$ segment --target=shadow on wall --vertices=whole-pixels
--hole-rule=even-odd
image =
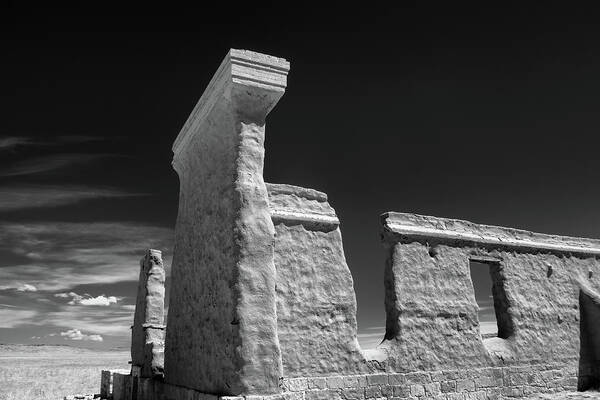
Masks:
[[[582,290],[579,295],[580,315],[580,356],[579,369],[578,390],[581,391],[592,389],[600,389],[600,323],[600,300],[589,295]]]

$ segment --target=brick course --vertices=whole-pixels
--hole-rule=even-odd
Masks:
[[[471,369],[400,373],[348,375],[309,377],[282,379],[280,383],[283,393],[265,396],[218,396],[206,394],[148,379],[141,379],[138,393],[143,393],[146,400],[161,400],[175,398],[183,398],[191,400],[371,400],[398,400],[402,399],[425,400],[493,400],[503,398],[523,398],[539,393],[553,393],[577,390],[579,370],[574,366],[540,364],[536,365],[478,368]],[[114,374],[117,390],[130,384],[131,375]]]

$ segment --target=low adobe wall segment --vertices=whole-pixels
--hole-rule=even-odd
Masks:
[[[541,234],[515,229],[476,224],[465,221],[399,213],[387,213],[382,216],[382,238],[387,250],[385,277],[386,297],[386,340],[380,347],[390,368],[397,370],[430,370],[459,367],[562,363],[566,368],[582,368],[582,379],[591,374],[599,359],[580,366],[582,347],[581,337],[582,315],[580,308],[580,293],[600,293],[600,240]],[[469,261],[488,263],[494,280],[494,306],[498,322],[498,337],[483,340],[479,331],[478,308],[469,271]]]
[[[282,359],[283,376],[292,377],[334,374],[351,374],[366,370],[365,359],[360,350],[357,339],[356,300],[353,288],[353,280],[345,259],[339,222],[334,210],[329,204],[325,193],[289,185],[279,185],[267,184],[271,216],[275,226],[275,245],[274,262],[276,269],[277,328]]]

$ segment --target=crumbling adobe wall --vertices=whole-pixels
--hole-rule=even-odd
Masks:
[[[289,185],[268,184],[270,208],[276,231],[274,260],[277,273],[277,326],[283,366],[283,376],[290,377],[355,373],[366,370],[364,358],[360,351],[357,339],[356,301],[352,277],[344,256],[342,238],[337,217],[334,210],[327,201],[327,195],[321,192]]]
[[[167,381],[202,390],[214,391],[225,390],[239,368],[235,353],[238,337],[233,332],[232,321],[235,317],[234,270],[236,249],[232,233],[235,226],[235,194],[233,182],[235,153],[229,150],[234,147],[235,123],[226,104],[217,104],[214,109],[211,123],[203,130],[203,134],[192,139],[185,150],[185,162],[179,159],[173,162],[180,179],[179,207],[175,233],[175,242],[172,272],[172,287],[167,325],[165,355],[165,369]]]
[[[162,377],[164,372],[164,340],[165,328],[164,324],[165,274],[161,250],[149,249],[140,261],[140,270],[134,319],[132,328],[131,349],[132,366],[138,367],[140,376],[145,377]]]
[[[576,366],[580,347],[579,334],[579,286],[575,278],[579,275],[587,275],[589,270],[600,273],[598,260],[593,257],[582,255],[554,254],[540,253],[535,254],[516,252],[499,252],[497,257],[501,259],[506,279],[505,285],[511,306],[510,315],[514,323],[515,333],[510,339],[515,356],[514,362],[544,363],[560,360]],[[590,281],[600,288],[599,281]],[[552,272],[548,273],[549,267]]]
[[[386,340],[378,349],[387,352],[386,367],[396,371],[433,370],[455,368],[461,366],[481,366],[492,365],[492,360],[482,344],[478,324],[478,308],[473,292],[469,271],[468,259],[461,248],[438,246],[432,254],[428,246],[419,243],[396,244],[390,248],[385,274],[386,302]]]
[[[289,63],[282,59],[243,50],[230,50],[174,143],[173,165],[180,178],[180,194],[172,272],[172,289],[165,346],[165,380],[171,384],[211,393],[231,394],[256,393],[266,394],[280,392],[278,382],[281,375],[281,356],[279,350],[275,304],[275,268],[273,262],[274,228],[269,210],[267,192],[263,177],[265,117],[284,93]]]
[[[577,368],[580,345],[579,336],[579,277],[585,276],[588,283],[596,291],[600,290],[600,265],[597,259],[600,242],[591,240],[551,236],[504,228],[488,227],[467,222],[406,214],[394,213],[383,216],[384,238],[389,254],[386,270],[386,342],[378,348],[386,355],[385,366],[396,371],[431,370],[461,367],[551,363],[560,362],[567,367]],[[512,333],[507,337],[482,340],[478,327],[477,305],[469,272],[469,260],[487,260],[496,264],[503,281]]]

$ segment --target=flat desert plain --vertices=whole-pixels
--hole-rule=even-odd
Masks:
[[[20,345],[6,345],[0,344],[0,400],[26,400],[33,399],[50,400],[61,399],[70,394],[88,394],[99,393],[100,383],[100,373],[102,369],[129,369],[130,354],[128,350],[102,351],[90,350],[68,346],[40,345],[36,346]]]

